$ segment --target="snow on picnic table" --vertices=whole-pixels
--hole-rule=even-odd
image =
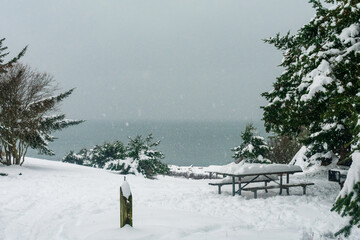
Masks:
[[[240,174],[271,173],[288,172],[292,172],[296,171],[300,172],[302,171],[301,167],[296,165],[278,164],[266,164],[254,163],[250,164],[243,161],[239,163],[234,163],[234,162],[219,168],[218,171],[220,173],[234,174],[235,175]]]
[[[279,196],[277,191],[260,192],[257,199],[253,199],[252,193],[246,193],[242,196],[231,196],[231,186],[223,186],[223,194],[217,195],[217,188],[208,185],[209,180],[194,180],[159,176],[157,180],[151,180],[138,176],[127,175],[127,179],[133,196],[133,213],[134,227],[119,228],[119,189],[123,182],[124,176],[102,170],[62,163],[27,158],[23,167],[13,166],[8,167],[0,166],[0,172],[8,173],[8,176],[0,177],[0,227],[0,239],[9,240],[25,239],[30,240],[67,239],[71,240],[82,239],[189,239],[248,239],[274,239],[278,240],[301,239],[331,239],[332,233],[340,228],[346,220],[330,210],[340,188],[336,183],[328,182],[325,175],[308,176],[303,173],[295,174],[292,179],[310,178],[316,185],[309,188],[307,195],[301,195],[302,189],[291,189],[291,196]],[[353,234],[349,239],[354,240],[360,238],[360,230],[354,229]]]

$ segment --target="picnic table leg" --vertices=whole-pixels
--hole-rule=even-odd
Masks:
[[[282,186],[283,178],[283,174],[280,174],[280,190],[279,195],[283,194],[282,193]]]
[[[305,196],[306,192],[306,185],[302,186],[303,188],[303,193]]]
[[[239,177],[239,190],[238,194],[241,195],[241,177]]]
[[[265,181],[265,187],[268,187],[267,186],[267,181]],[[265,188],[265,192],[268,193],[268,190]]]
[[[288,185],[289,183],[289,173],[287,173],[287,176],[286,181]],[[289,188],[286,189],[287,195],[289,195]]]
[[[235,178],[233,175],[232,180],[232,196],[235,196]]]
[[[218,194],[221,194],[221,185],[218,185]]]

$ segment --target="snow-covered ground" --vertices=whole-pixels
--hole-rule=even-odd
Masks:
[[[9,174],[0,178],[0,239],[9,240],[25,239],[32,240],[67,239],[71,240],[82,239],[167,239],[217,239],[274,239],[278,240],[301,239],[334,239],[331,234],[339,229],[346,220],[330,210],[339,190],[338,184],[327,181],[327,174],[296,174],[289,179],[292,181],[303,180],[315,182],[316,186],[309,186],[307,195],[303,196],[301,188],[290,190],[290,196],[279,196],[275,190],[268,193],[258,192],[258,199],[253,199],[253,193],[244,193],[244,196],[231,197],[231,186],[223,186],[223,194],[217,195],[217,187],[209,186],[208,182],[217,180],[195,180],[161,176],[156,180],[149,180],[139,176],[126,176],[133,195],[133,217],[134,227],[119,228],[119,188],[123,182],[123,176],[102,170],[62,163],[28,158],[23,166],[0,166],[0,172]],[[350,239],[360,239],[360,230],[355,228]]]

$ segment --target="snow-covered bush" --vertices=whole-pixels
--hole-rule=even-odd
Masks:
[[[86,149],[82,149],[79,153],[74,153],[74,151],[71,151],[64,157],[62,161],[64,162],[73,163],[79,165],[84,165],[84,162],[85,156],[80,152],[87,151]]]
[[[127,158],[123,159],[111,160],[107,162],[106,161],[104,168],[108,170],[117,172],[121,174],[132,174],[136,175],[139,174],[138,169],[138,162],[130,158]]]
[[[267,164],[272,162],[265,157],[269,150],[269,148],[264,138],[260,136],[255,136],[256,128],[251,124],[247,124],[245,131],[241,135],[242,141],[241,145],[238,146],[231,149],[234,153],[232,157],[236,160],[243,160],[249,163],[262,163]]]
[[[97,145],[89,150],[83,149],[76,153],[72,151],[67,154],[63,159],[64,162],[72,163],[115,171],[121,174],[142,174],[146,177],[150,178],[157,174],[168,174],[169,170],[168,166],[159,160],[165,158],[163,153],[155,149],[160,143],[160,141],[152,142],[153,138],[151,134],[144,138],[139,135],[133,139],[129,137],[129,142],[126,147],[122,142],[118,141],[111,143],[105,143],[102,145]]]
[[[169,170],[168,166],[159,160],[164,158],[164,154],[161,152],[154,149],[156,147],[160,144],[160,141],[152,142],[153,138],[152,133],[145,138],[143,138],[139,135],[134,138],[135,139],[129,138],[130,140],[127,147],[128,157],[132,158],[136,161],[138,161],[138,171],[147,177],[151,177],[157,174],[168,174]]]

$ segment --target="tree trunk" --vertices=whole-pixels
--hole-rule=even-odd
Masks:
[[[351,153],[351,148],[350,146],[346,146],[346,147],[341,148],[339,151],[340,158],[338,162],[339,165],[343,165],[350,166],[352,162],[351,159],[347,159],[349,158],[350,151]]]
[[[21,161],[20,166],[22,166],[22,164],[23,164],[25,160],[25,156],[26,156],[29,145],[28,143],[25,147],[25,148],[22,158],[22,163]]]

